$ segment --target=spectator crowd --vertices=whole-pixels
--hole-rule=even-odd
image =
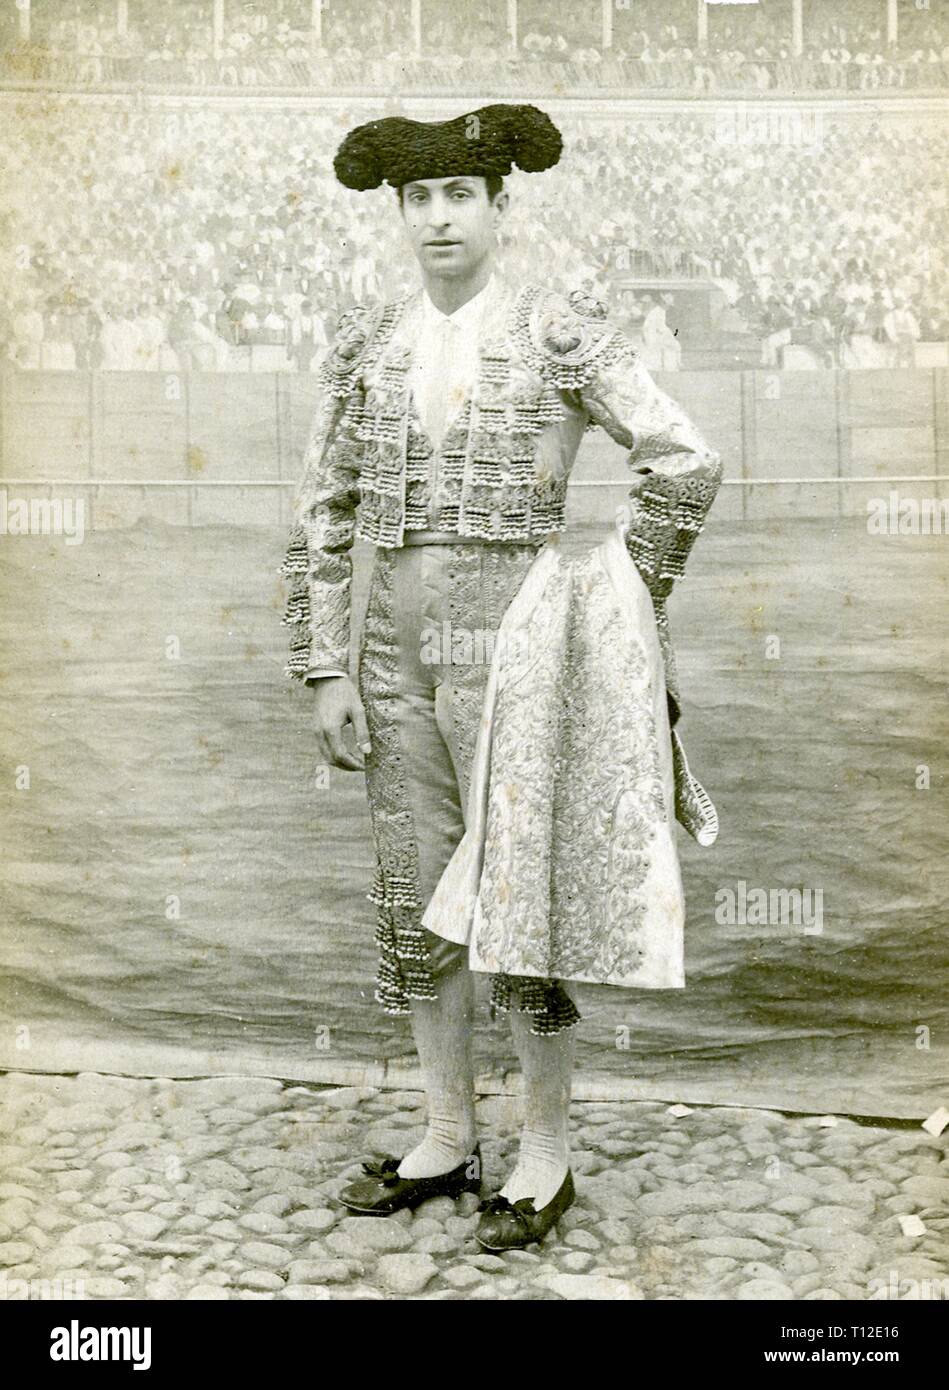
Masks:
[[[223,30],[215,39],[211,0],[128,0],[125,27],[120,29],[116,0],[32,0],[29,40],[22,37],[12,1],[1,9],[0,49],[6,80],[94,83],[303,87],[344,92],[392,88],[395,73],[400,90],[454,90],[459,80],[497,92],[584,90],[756,91],[934,89],[945,86],[949,69],[948,0],[899,0],[899,44],[888,43],[885,0],[805,0],[802,51],[793,51],[790,0],[760,0],[755,4],[709,4],[706,42],[699,43],[695,0],[614,0],[609,47],[604,44],[601,0],[582,0],[567,7],[557,0],[519,0],[516,47],[507,28],[507,0],[487,0],[475,7],[423,0],[418,45],[412,29],[410,0],[323,0],[319,31],[314,28],[311,0],[225,0]]]
[[[23,368],[309,370],[343,308],[411,284],[412,272],[391,190],[356,195],[333,178],[332,155],[343,132],[367,116],[355,103],[327,110],[154,104],[133,99],[82,104],[23,96],[9,103],[0,141],[0,272],[7,290],[0,306],[0,344],[5,359]],[[817,366],[872,366],[911,361],[917,342],[947,342],[949,214],[944,176],[949,137],[945,124],[876,112],[829,118],[802,143],[728,138],[712,116],[674,114],[626,119],[607,114],[562,120],[566,150],[559,167],[543,178],[515,174],[502,255],[510,277],[533,279],[542,260],[545,278],[563,290],[588,286],[647,349],[653,366],[677,366],[683,352],[674,330],[683,291],[702,286],[719,336],[750,335],[761,362],[781,365],[791,346],[808,352]]]

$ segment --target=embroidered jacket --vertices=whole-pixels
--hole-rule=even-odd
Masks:
[[[311,668],[349,669],[351,552],[354,535],[388,548],[401,545],[406,529],[430,528],[491,540],[532,541],[564,528],[567,483],[585,428],[599,425],[626,450],[630,469],[642,477],[631,495],[627,548],[653,598],[673,721],[678,717],[678,693],[664,601],[680,573],[721,481],[721,462],[675,402],[655,385],[626,336],[608,322],[601,303],[577,291],[567,298],[534,284],[517,289],[498,280],[480,328],[478,379],[435,451],[421,428],[409,387],[409,370],[421,312],[422,292],[371,308],[362,306],[346,311],[319,374],[326,393],[309,438],[283,572],[292,583],[284,622],[293,630],[287,674],[302,680]]]

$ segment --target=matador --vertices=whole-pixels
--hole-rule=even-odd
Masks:
[[[563,138],[548,117],[532,106],[502,104],[439,123],[388,117],[359,127],[345,137],[333,165],[348,189],[388,187],[421,273],[415,293],[347,310],[319,371],[324,395],[309,438],[284,572],[292,584],[285,621],[292,632],[288,674],[312,687],[322,755],[335,766],[365,775],[377,865],[369,898],[377,909],[378,1002],[387,1012],[409,1016],[426,1092],[428,1124],[411,1152],[370,1161],[339,1198],[352,1211],[379,1217],[439,1195],[481,1190],[471,1045],[474,1002],[472,965],[490,975],[492,1009],[507,1012],[523,1075],[523,1121],[517,1162],[500,1191],[482,1203],[476,1239],[487,1251],[519,1247],[542,1238],[575,1199],[567,1133],[579,980],[638,979],[615,972],[639,930],[649,930],[665,962],[651,983],[681,984],[670,879],[668,823],[709,810],[685,762],[675,728],[680,704],[665,604],[721,482],[721,460],[645,369],[635,348],[587,291],[561,295],[539,283],[510,283],[498,262],[498,234],[508,211],[511,169],[538,174],[559,162]],[[523,723],[520,750],[531,756],[530,712],[545,709],[545,755],[552,766],[609,759],[623,764],[627,799],[614,802],[610,821],[646,785],[623,827],[623,854],[606,854],[610,903],[630,873],[649,888],[641,905],[611,918],[607,944],[585,909],[563,911],[564,887],[548,891],[542,912],[520,912],[520,880],[493,881],[495,947],[479,951],[442,904],[429,927],[422,919],[462,841],[493,659],[501,732]],[[535,620],[533,637],[546,657],[559,641],[558,686],[535,698],[546,662],[528,661],[514,682],[478,639],[497,635],[564,528],[568,479],[586,429],[601,427],[625,452],[633,482],[620,564],[573,582],[572,599],[559,603],[560,639]],[[376,548],[354,682],[350,672],[351,547],[358,536]],[[607,693],[561,727],[559,710],[582,688],[583,643],[614,679]],[[525,801],[511,781],[504,804],[505,828],[488,832],[485,851],[502,857],[519,838]],[[541,777],[549,802],[531,823],[530,853],[549,844],[569,795]],[[600,725],[608,732],[591,744],[579,736]],[[561,829],[557,843],[568,857],[571,838]]]

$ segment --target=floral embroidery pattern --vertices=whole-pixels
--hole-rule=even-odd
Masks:
[[[644,649],[619,609],[616,591],[591,555],[555,569],[526,623],[525,640],[514,645],[500,670],[491,756],[493,773],[490,788],[476,940],[478,954],[505,974],[624,981],[634,978],[645,956],[640,930],[647,906],[645,890],[657,828],[668,824],[649,665]],[[583,592],[582,606],[572,600],[578,586]]]

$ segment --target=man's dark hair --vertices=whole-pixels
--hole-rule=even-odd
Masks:
[[[494,174],[489,174],[485,176],[486,190],[488,201],[492,202],[499,192],[503,190],[504,184],[504,180],[502,176]],[[405,184],[396,188],[395,190],[400,207],[402,206],[403,200],[403,191]]]

